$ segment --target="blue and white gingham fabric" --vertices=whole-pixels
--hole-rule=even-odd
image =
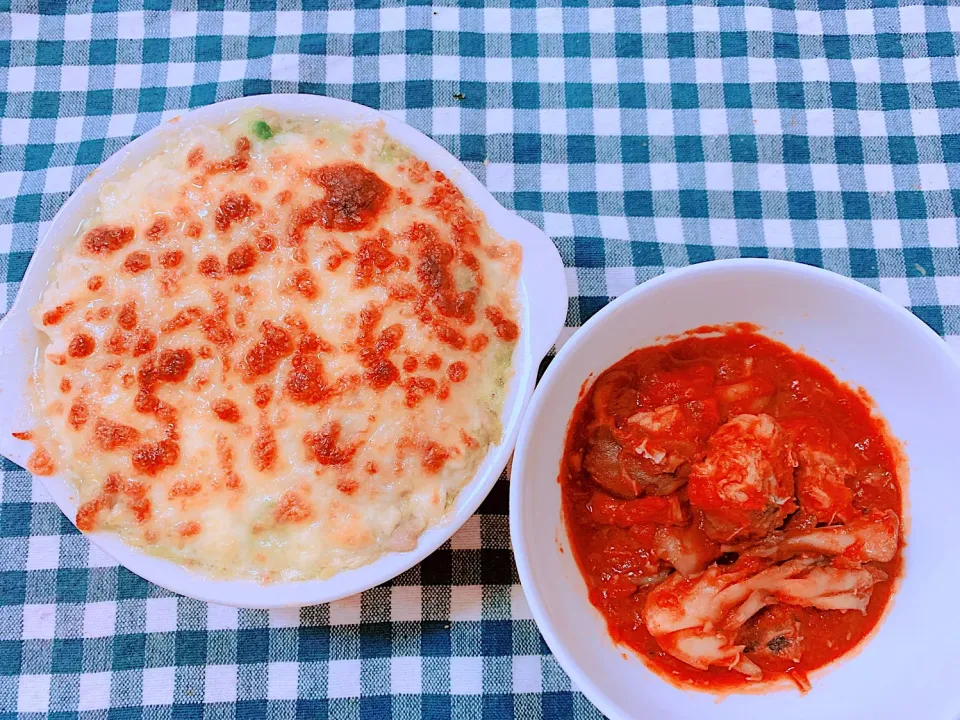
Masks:
[[[0,310],[10,305],[36,242],[70,192],[102,161],[134,137],[187,109],[242,95],[276,92],[324,93],[381,108],[433,136],[479,176],[502,202],[545,229],[555,240],[565,260],[571,296],[565,337],[611,298],[666,269],[715,258],[770,256],[826,267],[880,289],[960,347],[960,85],[958,75],[960,8],[957,4],[851,0],[751,2],[548,2],[411,4],[309,0],[302,9],[282,0],[165,5],[69,0],[0,1],[0,279],[5,283]],[[294,611],[239,611],[174,596],[126,572],[85,540],[25,471],[4,460],[0,498],[0,719],[361,718],[401,717],[587,718],[598,714],[566,677],[537,633],[512,565],[507,524],[507,480],[501,480],[476,516],[442,549],[394,582],[341,602]]]

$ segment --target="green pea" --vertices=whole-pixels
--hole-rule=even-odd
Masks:
[[[274,134],[268,123],[262,120],[259,120],[253,123],[252,128],[253,133],[261,140],[269,140]]]

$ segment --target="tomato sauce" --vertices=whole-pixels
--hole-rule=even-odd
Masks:
[[[902,536],[896,534],[889,561],[868,563],[886,578],[875,584],[864,609],[831,610],[774,602],[751,617],[731,640],[743,649],[743,656],[762,670],[762,682],[721,664],[700,669],[675,657],[648,629],[644,612],[649,594],[669,577],[680,578],[658,550],[657,537],[679,523],[698,529],[707,560],[690,577],[696,579],[708,565],[723,568],[744,560],[738,552],[754,543],[853,521],[876,512],[893,512],[903,518],[898,446],[872,408],[867,394],[842,383],[821,364],[743,325],[699,329],[665,344],[636,350],[602,373],[583,395],[571,418],[560,475],[564,515],[573,552],[586,582],[591,603],[603,614],[612,639],[636,651],[650,668],[679,686],[715,692],[743,691],[790,679],[803,690],[809,688],[807,674],[847,654],[872,633],[884,614],[902,567]],[[770,461],[783,486],[774,513],[758,514],[751,526],[749,492],[714,516],[709,492],[695,499],[696,484],[709,464],[703,458],[718,449],[709,439],[734,418],[759,418],[776,428],[780,455],[788,459],[786,470]],[[642,437],[638,454],[615,440],[639,422],[667,431]],[[793,640],[764,633],[768,627],[788,623],[800,638],[789,653],[782,650]],[[734,526],[722,524],[729,516],[738,519]],[[723,515],[725,509],[748,517]]]

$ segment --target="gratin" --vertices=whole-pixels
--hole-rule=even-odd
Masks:
[[[79,489],[78,527],[83,531],[113,531],[135,546],[218,577],[254,577],[263,581],[319,578],[372,561],[386,551],[411,549],[424,529],[436,524],[501,434],[500,417],[519,330],[516,288],[521,259],[519,247],[498,237],[454,184],[373,125],[349,125],[255,112],[224,126],[193,126],[132,172],[104,183],[98,202],[57,264],[33,318],[46,339],[36,372],[36,414],[46,422],[31,433],[38,446],[29,464],[38,475],[65,470]]]

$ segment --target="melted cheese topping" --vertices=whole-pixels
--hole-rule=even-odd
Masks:
[[[79,529],[115,531],[131,544],[216,576],[290,580],[322,577],[369,562],[386,551],[411,549],[423,531],[438,521],[501,434],[500,417],[519,328],[516,295],[521,250],[498,236],[451,182],[374,126],[347,126],[256,112],[222,127],[192,127],[135,170],[104,184],[98,205],[54,269],[51,284],[33,311],[36,326],[49,338],[37,369],[39,410],[58,446],[57,461],[76,481],[81,503],[76,520]]]

